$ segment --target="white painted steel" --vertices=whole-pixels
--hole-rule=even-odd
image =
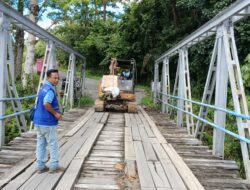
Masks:
[[[73,106],[74,102],[74,85],[75,67],[75,56],[74,54],[70,54],[68,67],[66,79],[65,84],[64,94],[63,99],[63,103],[62,103],[64,108],[68,108],[68,105],[71,109]]]
[[[223,42],[223,35],[228,35],[223,33],[223,30],[225,26],[225,23],[218,28],[218,49],[217,64],[216,77],[215,98],[215,106],[222,108],[226,108],[227,102],[227,98],[228,78],[228,74],[226,57],[225,50],[226,48]],[[213,133],[213,154],[216,156],[224,158],[224,145],[225,133],[219,130],[214,128]],[[218,110],[215,110],[214,115],[214,123],[220,126],[225,126],[226,122],[226,113]]]
[[[178,97],[185,98],[185,75],[184,70],[185,68],[183,58],[183,49],[180,49],[179,52],[179,58],[178,63],[179,67],[179,71],[178,76],[179,74],[178,80],[179,78],[178,85]],[[179,127],[183,127],[183,112],[178,110],[177,113],[177,126]],[[180,99],[178,99],[177,102],[177,107],[181,108],[179,109],[184,109],[184,100]]]
[[[15,67],[14,62],[14,55],[12,43],[13,43],[12,37],[9,32],[8,35],[8,44],[7,46],[8,52],[6,76],[6,84],[8,91],[9,97],[12,98],[19,98],[17,90],[15,84],[15,80],[14,76],[15,70],[14,72]],[[19,130],[21,132],[27,131],[27,125],[25,117],[23,114],[16,116],[16,119]],[[15,113],[23,111],[22,108],[21,101],[16,99],[11,101],[12,107]]]
[[[12,7],[1,1],[0,4],[0,12],[4,13],[7,17],[8,16],[12,23],[13,23],[19,27],[32,34],[47,42],[47,43],[52,42],[58,47],[69,53],[73,53],[82,59],[84,59],[84,58],[81,54],[76,51],[71,47],[60,40],[42,28],[37,25],[14,9]]]
[[[234,35],[234,32],[233,23],[229,21],[229,26],[223,28],[223,41],[225,48],[225,52],[226,56],[225,56],[228,68],[229,78],[233,99],[235,112],[242,114],[249,115],[248,108],[242,79],[237,51]],[[249,153],[250,149],[249,145],[245,142],[241,141],[240,143],[244,166],[247,179],[250,180],[250,164]],[[249,139],[250,135],[250,122],[239,117],[236,118],[238,130],[239,135]]]
[[[7,59],[7,43],[8,37],[9,23],[5,15],[1,13],[0,14],[0,98],[5,98],[6,96],[6,71],[7,63],[6,65]],[[0,150],[3,145],[4,145],[5,137],[5,130],[4,121],[2,120],[0,120]],[[0,116],[1,116],[5,115],[5,107],[6,105],[4,101],[0,101]]]
[[[169,59],[165,58],[163,62],[162,71],[162,92],[168,94],[170,94],[170,86],[169,69]],[[168,106],[167,106],[164,104],[162,104],[162,112],[164,113],[168,113],[169,111]],[[162,95],[162,100],[165,102],[169,102],[169,97],[164,95]]]
[[[69,55],[72,57],[71,72],[70,78],[70,82],[69,85],[70,83],[69,92],[70,90],[69,96],[69,100],[70,108],[72,109],[74,105],[74,87],[75,71],[75,55],[73,54]]]
[[[210,104],[214,92],[216,75],[216,67],[217,63],[216,60],[218,52],[218,38],[219,38],[218,34],[217,34],[211,59],[208,73],[206,81],[202,99],[202,103]],[[201,140],[203,136],[204,126],[205,124],[203,123],[199,120],[197,120],[195,131],[195,137],[200,139]],[[201,106],[199,112],[199,117],[205,119],[207,115],[208,111],[208,108],[205,106]]]
[[[153,86],[154,90],[154,103],[156,103],[157,95],[158,88],[156,87],[158,87],[159,77],[159,64],[155,64],[154,69],[154,82]]]
[[[182,54],[182,60],[184,64],[184,84],[185,82],[184,91],[185,99],[191,100],[191,87],[190,82],[189,65],[188,56],[188,52],[187,48],[183,48]],[[193,117],[190,115],[186,114],[186,124],[188,132],[188,134],[193,135],[194,135],[194,124]],[[184,102],[185,106],[185,111],[187,111],[191,113],[193,113],[192,104],[191,102],[187,101]]]

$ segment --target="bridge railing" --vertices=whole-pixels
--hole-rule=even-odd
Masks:
[[[231,131],[226,129],[225,126],[220,126],[216,124],[215,123],[201,117],[200,117],[192,112],[185,111],[184,109],[181,109],[176,106],[171,104],[167,102],[162,100],[162,98],[157,98],[157,101],[160,102],[162,103],[160,104],[164,104],[175,110],[178,110],[183,112],[195,118],[200,121],[209,125],[241,141],[243,141],[249,144],[250,144],[250,139],[243,136],[241,136]],[[191,102],[192,103],[200,106],[204,106],[211,109],[221,111],[233,116],[242,118],[248,120],[250,120],[250,116],[234,112],[235,111],[225,109],[223,108],[217,107],[213,105],[206,104],[188,99],[186,99],[176,96],[174,96],[167,94],[159,92],[158,91],[159,96],[166,96],[172,99],[174,99],[179,100],[177,99],[183,100],[187,102]]]
[[[3,120],[9,118],[14,117],[30,112],[31,109],[27,109],[25,110],[19,111],[12,114],[1,116],[0,115],[0,120]],[[22,100],[35,98],[38,96],[34,95],[29,96],[14,98],[1,98],[0,101],[1,102],[13,101],[18,100]],[[19,129],[21,129],[20,127],[19,125]]]
[[[10,117],[19,117],[18,121],[20,124],[22,130],[27,130],[25,118],[23,114],[28,112],[30,110],[22,110],[22,105],[18,97],[18,93],[15,85],[14,72],[15,69],[13,45],[13,39],[11,29],[11,25],[14,25],[28,33],[33,35],[42,40],[46,42],[46,49],[45,51],[43,65],[37,90],[38,93],[46,78],[46,72],[48,69],[57,68],[56,61],[56,48],[60,48],[69,54],[69,64],[70,66],[67,72],[67,76],[66,80],[67,86],[64,91],[64,97],[63,106],[65,107],[72,108],[74,102],[72,99],[74,96],[74,79],[76,76],[75,70],[76,60],[77,57],[80,61],[79,61],[82,65],[81,86],[81,95],[83,95],[84,91],[86,60],[81,54],[71,47],[60,40],[56,37],[37,25],[27,18],[8,5],[1,1],[0,4],[0,97],[1,101],[0,102],[0,150],[3,144],[4,146],[5,132],[5,126],[4,119]],[[9,98],[17,98],[11,101],[15,113],[5,116],[6,108],[6,99],[7,89]],[[32,129],[32,124],[29,128]],[[36,97],[35,104],[37,100]]]
[[[241,150],[242,154],[245,171],[248,180],[250,180],[250,161],[249,156],[250,144],[249,146],[250,127],[248,107],[242,79],[239,62],[234,33],[234,24],[242,20],[250,15],[250,0],[238,0],[233,4],[181,41],[174,47],[167,51],[155,60],[153,89],[155,102],[160,99],[162,103],[162,112],[170,113],[169,107],[177,109],[177,127],[182,127],[186,125],[189,134],[201,139],[203,134],[205,123],[212,125],[214,127],[213,134],[213,155],[224,158],[224,151],[225,133],[231,133],[225,129],[226,125],[226,113],[235,112],[238,134],[230,134],[240,139]],[[215,41],[208,72],[198,116],[193,115],[193,106],[194,102],[191,97],[191,90],[189,68],[189,62],[188,49],[193,46],[209,37],[211,39],[215,34]],[[171,64],[171,57],[178,54],[178,63],[173,90],[173,93],[170,92],[170,77],[169,68]],[[226,111],[228,91],[228,81],[230,84],[234,107],[234,111]],[[216,108],[214,115],[214,123],[204,120],[207,117],[209,107]],[[213,99],[213,94],[215,94],[215,107],[210,105]],[[159,71],[161,63],[162,67],[161,78]],[[187,121],[184,124],[184,115]],[[197,119],[196,125],[193,118]],[[174,105],[175,101],[177,105]]]

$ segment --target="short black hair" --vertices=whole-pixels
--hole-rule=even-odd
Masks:
[[[52,73],[58,73],[58,70],[56,69],[50,69],[46,72],[46,76],[49,77],[50,77]]]

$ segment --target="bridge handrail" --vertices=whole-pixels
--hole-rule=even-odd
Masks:
[[[0,120],[3,120],[7,118],[14,117],[19,115],[24,114],[31,111],[29,110],[31,109],[26,109],[28,110],[25,110],[11,114],[2,116],[0,116]],[[22,100],[29,99],[37,97],[37,95],[32,95],[28,96],[15,98],[1,98],[0,101],[7,101],[18,100]]]
[[[168,103],[164,101],[159,98],[157,98],[159,101],[173,108],[183,112],[187,114],[192,116],[198,120],[199,120],[209,125],[210,125],[215,128],[219,129],[219,130],[224,132],[229,135],[236,138],[237,139],[241,141],[243,141],[249,144],[250,144],[250,139],[248,139],[239,135],[228,130],[221,126],[215,124],[194,114],[179,108]]]
[[[28,96],[15,98],[0,98],[0,101],[6,101],[19,100],[23,100],[28,99],[35,98],[38,96],[36,95],[32,95]]]
[[[248,115],[243,114],[235,112],[231,110],[226,109],[212,105],[207,104],[199,102],[192,100],[187,99],[176,96],[170,95],[165,93],[159,92],[157,93],[159,93],[170,97],[176,99],[178,99],[193,103],[198,105],[203,106],[217,110],[227,113],[234,116],[244,118],[242,119],[250,120],[250,116]]]
[[[11,114],[3,116],[0,116],[0,120],[4,120],[4,119],[17,116],[23,114],[30,112],[31,109],[26,109],[28,110],[25,110]]]

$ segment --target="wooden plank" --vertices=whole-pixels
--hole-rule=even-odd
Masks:
[[[171,185],[169,184],[167,178],[163,179],[165,178],[161,178],[161,176],[157,173],[156,168],[156,167],[153,162],[150,162],[149,160],[148,164],[150,171],[154,181],[155,185],[157,189],[160,188],[165,188],[166,190],[169,189],[173,189],[169,186]],[[167,180],[167,181],[163,181],[166,180]]]
[[[76,187],[73,189],[79,189],[77,188],[81,189],[85,188],[83,189],[103,189],[110,190],[108,189],[112,190],[116,190],[121,188],[117,185],[111,185],[95,184],[77,184],[73,187]]]
[[[109,114],[108,112],[105,112],[100,121],[100,123],[105,124],[108,118]]]
[[[144,150],[146,157],[147,161],[158,161],[157,157],[154,151],[150,142],[144,141],[142,142],[144,149]]]
[[[143,116],[141,112],[138,113],[138,114],[141,119],[145,129],[147,133],[148,137],[152,138],[155,137],[155,136],[150,127],[148,122],[147,121]]]
[[[57,190],[67,190],[73,188],[73,186],[78,176],[82,166],[94,143],[99,134],[102,129],[104,125],[105,124],[98,124],[95,131],[93,132],[91,136],[82,147],[73,160],[70,164],[69,166],[56,187]],[[106,117],[108,116],[106,113]]]
[[[166,175],[162,166],[160,162],[158,161],[159,162],[154,162],[155,168],[156,171],[158,175],[162,180],[164,184],[165,187],[167,188],[171,187],[171,186]]]
[[[151,138],[150,140],[154,149],[155,153],[157,154],[158,158],[166,163],[172,163],[170,159],[164,150],[162,146],[158,143],[157,139],[153,139]]]
[[[64,135],[67,137],[73,136],[83,125],[87,122],[94,112],[94,109],[89,109],[84,115],[83,117],[82,115],[80,122],[78,123],[66,134]]]
[[[102,178],[92,177],[93,178],[87,177],[81,178],[78,180],[78,184],[85,184],[83,183],[90,184],[94,184],[98,182],[98,184],[107,185],[117,185],[117,183],[116,178],[112,177],[107,177],[106,175],[106,178]]]
[[[157,140],[158,139],[150,139],[150,140],[152,143],[152,145],[157,155],[164,170],[170,184],[173,189],[186,189],[184,182],[183,183],[182,179],[175,168],[172,162],[166,153],[163,148]]]
[[[142,143],[138,141],[135,141],[134,144],[136,156],[138,171],[140,181],[142,189],[143,188],[151,188],[153,190],[155,189],[155,187],[153,179],[148,166],[147,163],[145,155],[143,149]]]
[[[97,126],[94,122],[93,124],[83,136],[79,138],[79,142],[78,142],[74,145],[74,149],[71,149],[63,158],[61,162],[63,167],[67,168],[74,157],[74,155],[76,159],[78,157],[83,160],[84,160],[92,146],[95,140],[103,126],[103,124],[97,124]],[[56,175],[51,176],[47,175],[45,179],[41,182],[37,188],[37,190],[44,190],[45,188],[50,189],[56,188],[55,187],[56,185],[60,179],[63,174],[63,172],[61,172]],[[73,172],[74,170],[74,168],[73,165],[69,170],[69,174],[72,167]],[[78,166],[80,171],[81,164],[80,166]],[[101,118],[103,114],[100,114]],[[79,148],[81,150],[78,152]],[[75,156],[76,154],[77,152],[77,156]],[[94,121],[98,121],[98,118],[97,120]],[[75,174],[78,175],[78,174],[79,173]]]
[[[136,121],[134,117],[134,114],[129,114],[130,119],[131,121],[132,135],[133,140],[138,141],[140,141],[141,140],[138,127]]]
[[[15,180],[10,182],[6,187],[6,189],[18,189],[18,187],[19,187],[27,181],[26,185],[32,181],[32,178],[30,182],[28,179],[34,174],[36,166],[35,165],[37,164],[33,163],[29,168],[25,170],[25,172],[18,176]],[[82,137],[81,136],[84,131],[85,133],[85,128],[81,128],[74,136],[76,138],[70,138],[68,142],[65,144],[75,144],[78,146],[79,146],[79,142],[77,141],[81,141]],[[60,156],[62,157],[66,151],[67,152],[69,150],[71,151],[75,149],[69,149],[70,146],[68,147],[64,145],[60,150]],[[93,122],[98,116],[98,114],[94,114],[92,118],[88,121],[86,125],[92,126],[89,124],[89,122]],[[34,181],[34,183],[30,183],[34,185],[39,184],[39,182],[38,181]],[[62,136],[63,135],[60,135],[60,139]],[[41,179],[36,179],[39,180],[43,180]],[[33,189],[32,185],[31,188],[32,189]],[[25,186],[24,184],[23,188]],[[63,165],[63,162],[62,163]]]
[[[6,185],[6,189],[16,189],[30,177],[27,176],[31,176],[34,172],[34,168],[36,168],[32,166],[36,164],[34,163],[35,159],[36,158],[32,159],[29,158],[24,160],[19,164],[18,164],[12,168],[8,174],[6,173],[0,183],[0,188],[4,185],[10,182],[10,180],[14,180],[11,182],[11,186],[10,184]],[[30,150],[34,151],[35,149],[35,145],[32,145],[32,147],[26,146],[28,145],[23,146],[19,146],[19,144],[18,144],[14,146],[5,146],[4,148],[12,150]],[[21,137],[30,138],[28,139],[33,138],[36,136],[36,132],[32,131],[32,132],[23,133]],[[58,137],[60,145],[63,143],[61,139],[63,135],[64,134],[59,133]],[[18,185],[17,186],[13,185],[17,182]],[[67,121],[67,125],[68,125],[71,123]],[[62,122],[60,120],[59,126]],[[22,174],[19,176],[17,175]],[[15,178],[15,180],[12,179]],[[80,113],[82,112],[81,110]],[[67,126],[67,128],[66,129],[69,127]]]
[[[161,164],[163,167],[170,184],[173,189],[183,190],[187,190],[187,189],[182,179],[176,169],[172,163],[171,164],[164,161],[165,160],[160,160]]]
[[[135,154],[133,142],[132,138],[131,129],[132,128],[127,128],[126,126],[125,131],[125,160],[128,159],[136,160],[135,159]]]
[[[125,120],[125,127],[127,127],[131,126],[130,118],[128,113],[126,113],[124,114]]]
[[[148,141],[148,137],[144,127],[143,124],[137,124],[138,126],[140,136],[142,141]]]
[[[32,159],[25,159],[23,160],[17,165],[8,172],[8,174],[5,174],[2,178],[0,182],[0,189],[6,184],[22,172],[24,172],[22,171],[31,165],[29,164],[32,164],[34,160],[34,158],[30,158]]]
[[[185,163],[176,152],[173,147],[169,144],[167,142],[158,129],[154,123],[143,109],[140,106],[140,109],[150,124],[151,128],[152,128],[155,135],[156,135],[159,142],[163,144],[162,145],[169,157],[172,162],[176,168],[179,174],[182,178],[184,182],[187,186],[188,188],[193,190],[198,189],[204,189],[203,187],[198,180],[187,166]],[[167,168],[164,170],[166,171],[169,169]]]
[[[163,147],[166,152],[174,164],[180,175],[188,188],[194,190],[198,189],[200,190],[204,189],[203,187],[195,176],[182,159],[177,153],[171,145],[172,144],[162,144]]]
[[[144,108],[139,107],[139,109],[142,113],[144,117],[145,117],[149,124],[153,132],[157,138],[160,143],[166,143],[166,140],[161,134],[157,127],[153,121],[149,116],[143,109]]]
[[[137,174],[136,169],[136,159],[135,154],[133,141],[132,137],[131,126],[129,114],[125,113],[125,133],[124,138],[125,148],[124,146],[125,152],[125,164],[126,162],[125,169],[125,173],[128,177],[136,177]]]

